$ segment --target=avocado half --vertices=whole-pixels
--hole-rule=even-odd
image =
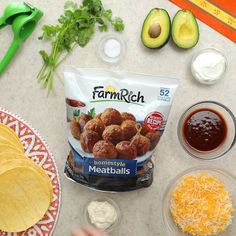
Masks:
[[[156,49],[163,47],[168,41],[170,37],[171,27],[171,23],[169,15],[167,11],[163,9],[153,8],[149,13],[144,21],[141,34],[141,38],[143,45],[149,48]]]
[[[173,19],[172,24],[172,28],[171,32],[172,38],[174,42],[178,47],[186,49],[194,47],[198,42],[199,38],[199,29],[198,24],[195,17],[194,16],[191,11],[187,10],[181,10],[176,13],[176,14]]]

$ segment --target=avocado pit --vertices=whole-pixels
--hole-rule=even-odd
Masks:
[[[159,23],[155,23],[151,25],[149,29],[148,33],[151,38],[155,38],[159,37],[159,36],[161,33],[161,27]]]

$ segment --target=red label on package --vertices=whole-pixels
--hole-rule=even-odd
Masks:
[[[146,117],[144,121],[144,124],[148,129],[153,130],[160,130],[161,126],[162,127],[164,120],[164,119],[163,115],[159,112],[151,112],[153,113],[149,113]]]

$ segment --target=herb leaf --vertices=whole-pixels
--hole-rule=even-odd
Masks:
[[[44,63],[42,67],[37,76],[38,80],[42,85],[42,87],[48,89],[48,94],[53,91],[54,91],[54,87],[53,83],[54,79],[54,75],[59,65],[68,57],[75,46],[85,47],[90,40],[94,34],[96,25],[98,25],[99,31],[107,31],[110,26],[116,31],[120,32],[124,30],[124,24],[122,19],[118,17],[113,18],[111,9],[107,10],[103,7],[101,0],[83,0],[82,4],[79,6],[73,1],[69,1],[65,3],[64,10],[64,15],[60,16],[58,20],[58,24],[54,26],[52,25],[44,25],[42,29],[43,33],[39,38],[39,40],[50,40],[52,48],[50,54],[43,50],[39,52],[42,57]]]
[[[124,30],[124,26],[123,21],[121,18],[117,17],[112,21],[112,24],[115,30],[119,32]]]
[[[93,109],[89,109],[91,110],[87,112],[88,114],[89,115],[93,117],[97,116],[96,115],[96,113],[95,108],[91,108]]]
[[[81,113],[79,109],[75,110],[74,109],[73,116],[75,120],[78,116],[79,118],[79,116]]]

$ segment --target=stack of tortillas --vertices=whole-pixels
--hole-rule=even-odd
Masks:
[[[42,219],[49,207],[52,199],[52,185],[50,179],[43,169],[24,154],[24,147],[16,134],[12,129],[5,125],[0,123],[0,230],[8,232],[19,232],[24,231],[32,226]]]

